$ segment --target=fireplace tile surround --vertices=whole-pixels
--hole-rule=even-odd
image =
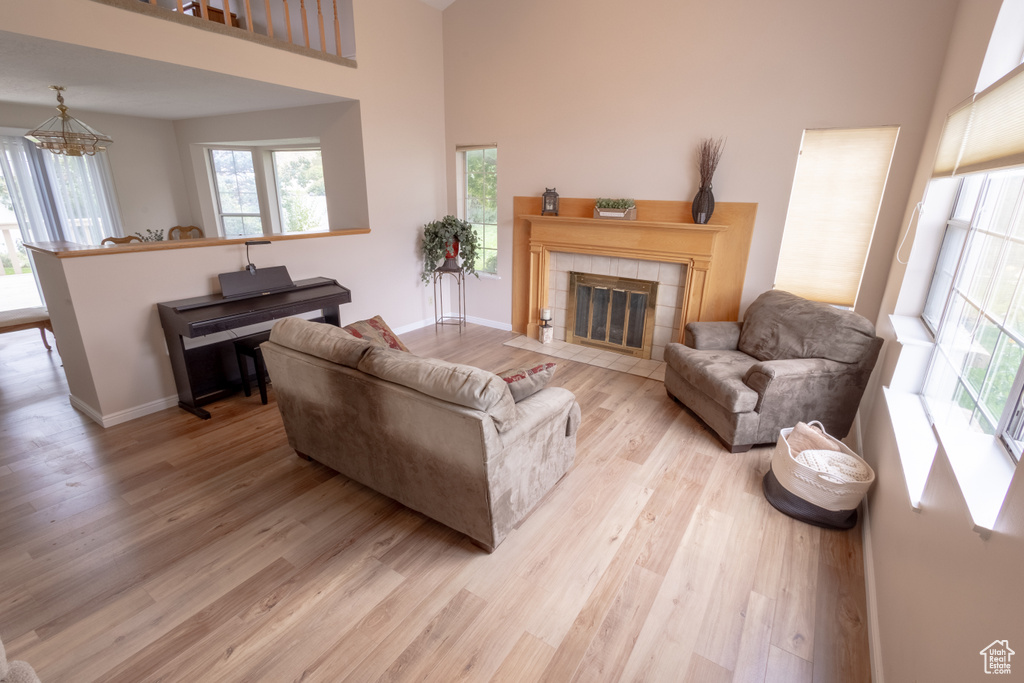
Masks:
[[[551,252],[548,297],[553,314],[554,340],[565,342],[568,301],[569,273],[573,271],[598,275],[606,275],[654,281],[659,282],[651,359],[657,361],[663,361],[665,346],[670,342],[679,338],[682,303],[686,276],[686,265],[682,264],[586,254],[562,252]]]

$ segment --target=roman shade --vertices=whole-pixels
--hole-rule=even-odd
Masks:
[[[805,130],[795,175],[774,287],[814,301],[852,307],[856,299],[899,130],[898,126],[868,128]]]
[[[939,143],[933,177],[945,177],[994,170],[1024,163],[1024,63],[995,83],[952,110],[948,116]]]

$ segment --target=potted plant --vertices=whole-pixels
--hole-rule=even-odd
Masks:
[[[594,218],[609,218],[631,220],[636,220],[636,211],[634,199],[624,198],[615,199],[607,198],[598,198],[595,203]]]
[[[432,275],[440,260],[445,259],[445,267],[458,268],[469,274],[477,275],[475,267],[479,246],[479,239],[471,224],[452,215],[448,215],[442,219],[426,224],[423,231],[422,241],[423,269],[421,277],[424,283],[429,283]],[[462,260],[461,264],[457,263],[459,256]]]

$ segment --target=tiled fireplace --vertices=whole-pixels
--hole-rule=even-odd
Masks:
[[[569,301],[570,272],[576,272],[653,281],[658,283],[653,336],[650,359],[663,361],[665,345],[679,337],[682,295],[686,280],[686,265],[682,264],[564,252],[552,252],[550,262],[548,301],[553,313],[554,338],[566,342]]]

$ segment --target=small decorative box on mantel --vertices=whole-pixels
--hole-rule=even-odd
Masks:
[[[595,203],[594,214],[594,218],[602,218],[624,220],[636,220],[636,209],[634,200],[630,199],[618,199],[598,198]]]

